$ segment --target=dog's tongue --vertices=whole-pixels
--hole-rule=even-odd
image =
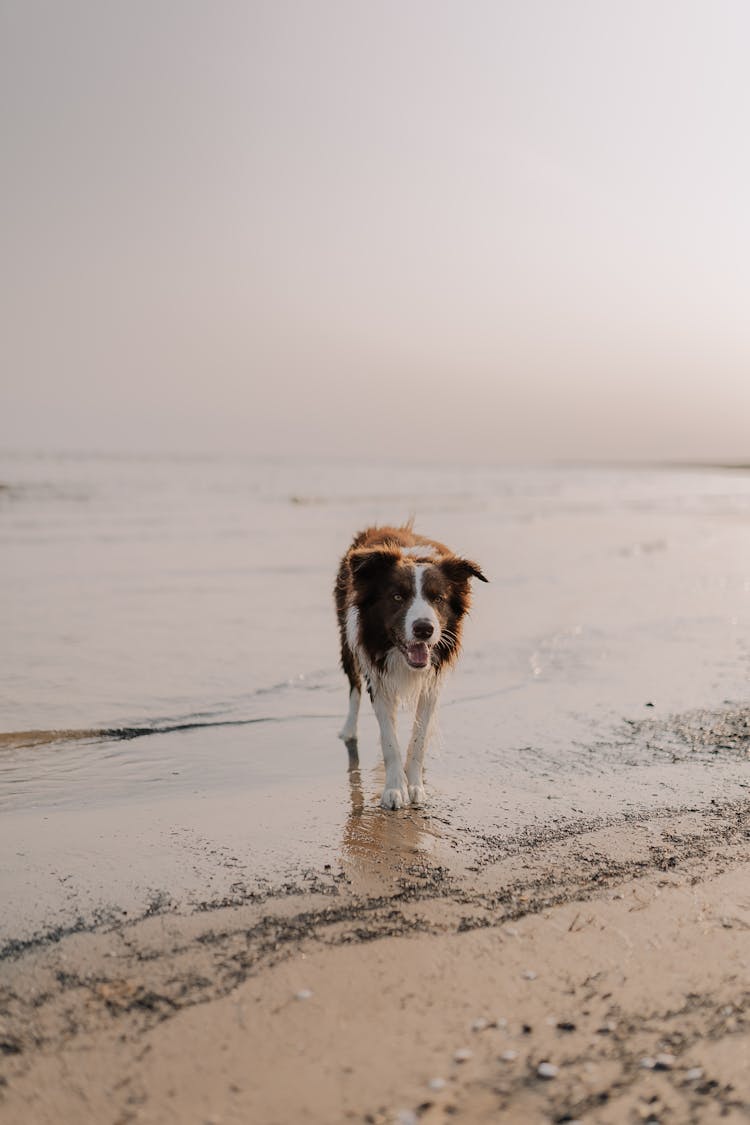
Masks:
[[[427,666],[429,658],[429,653],[427,644],[423,642],[415,642],[407,646],[407,655],[408,663],[414,667],[422,668]]]

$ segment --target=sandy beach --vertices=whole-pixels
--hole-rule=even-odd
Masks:
[[[2,533],[10,609],[0,752],[0,1115],[2,1123],[250,1122],[605,1122],[746,1120],[750,1112],[748,1012],[750,901],[750,709],[746,703],[750,645],[750,477],[724,471],[457,471],[436,490],[425,473],[389,480],[362,467],[346,476],[326,469],[76,464],[53,468],[5,465]],[[427,758],[428,805],[388,814],[377,805],[383,778],[373,715],[364,714],[355,757],[337,740],[346,694],[336,655],[330,591],[336,556],[353,528],[393,510],[422,512],[422,527],[478,557],[492,581],[476,600],[461,664],[446,689],[438,737]]]
[[[156,909],[147,918],[56,936],[5,959],[2,978],[3,1122],[321,1122],[574,1121],[746,1121],[749,1109],[750,807],[742,802],[689,812],[660,812],[628,824],[504,840],[473,839],[475,865],[464,871],[431,862],[413,845],[420,812],[388,817],[374,871],[363,858],[359,893],[345,871],[326,872],[275,893],[179,916]]]

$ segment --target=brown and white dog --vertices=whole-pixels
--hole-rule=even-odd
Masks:
[[[487,581],[477,564],[456,555],[442,543],[414,534],[410,525],[398,527],[371,527],[358,534],[340,564],[334,592],[341,639],[341,662],[350,684],[349,712],[340,736],[347,744],[355,740],[363,678],[379,724],[386,778],[381,804],[386,809],[399,809],[410,802],[418,806],[424,802],[423,759],[444,672],[455,662],[460,650],[462,623],[471,603],[470,578]],[[396,714],[400,702],[415,705],[415,720],[404,767],[397,739]]]

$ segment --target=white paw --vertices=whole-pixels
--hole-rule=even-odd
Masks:
[[[412,805],[417,806],[421,806],[425,803],[426,797],[426,793],[423,785],[419,784],[410,785],[408,788],[409,797]]]
[[[380,804],[385,809],[394,810],[401,809],[404,805],[408,804],[408,793],[406,788],[386,788],[383,792]]]

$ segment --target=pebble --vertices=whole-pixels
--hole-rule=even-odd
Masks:
[[[698,1067],[694,1067],[689,1069],[686,1073],[686,1077],[688,1081],[695,1081],[700,1080],[703,1076],[704,1072],[702,1068]]]
[[[514,1061],[517,1057],[517,1052],[511,1049],[510,1049],[503,1052],[500,1056],[501,1061],[509,1062]]]
[[[462,1048],[455,1051],[453,1057],[455,1062],[462,1063],[472,1058],[473,1052],[468,1048]]]
[[[438,1092],[444,1089],[446,1085],[446,1080],[441,1077],[435,1077],[430,1079],[427,1085],[433,1091]]]
[[[489,1025],[487,1020],[483,1018],[477,1018],[472,1022],[471,1027],[471,1031],[477,1032],[485,1030]]]
[[[676,1060],[674,1055],[667,1053],[659,1053],[655,1059],[655,1066],[659,1069],[672,1069]]]
[[[640,1067],[644,1069],[654,1069],[656,1063],[655,1059],[649,1056],[647,1056],[640,1059]]]
[[[295,994],[295,999],[301,1001],[307,1000],[311,998],[313,994],[312,990],[306,989],[302,989]]]
[[[523,979],[530,980],[534,980],[538,977],[535,971],[528,969],[522,973]]]
[[[416,1113],[409,1109],[402,1109],[397,1111],[393,1119],[394,1125],[417,1125],[418,1119]]]
[[[558,1067],[548,1062],[543,1062],[538,1065],[537,1072],[538,1076],[545,1079],[551,1079],[556,1077],[558,1073]]]

